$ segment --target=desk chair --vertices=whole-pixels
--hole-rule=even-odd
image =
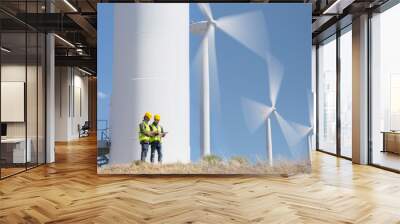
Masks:
[[[86,122],[82,125],[84,126],[80,126],[78,123],[78,126],[79,138],[83,137],[87,137],[89,134],[90,124],[89,126],[89,121],[84,121]]]

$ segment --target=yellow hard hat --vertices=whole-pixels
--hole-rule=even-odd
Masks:
[[[149,120],[150,119],[152,118],[152,114],[150,112],[146,112],[145,114],[145,118],[146,116]]]
[[[154,116],[154,120],[159,121],[160,120],[160,116],[161,115],[157,114]]]

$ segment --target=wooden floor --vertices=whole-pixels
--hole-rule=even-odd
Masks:
[[[313,173],[306,175],[301,175],[288,178],[280,177],[235,177],[218,178],[204,177],[174,177],[154,178],[121,176],[115,177],[101,177],[96,175],[96,142],[88,138],[79,142],[57,145],[56,164],[40,167],[0,181],[0,223],[177,223],[374,223],[400,223],[400,175],[372,167],[353,165],[348,161],[317,152],[313,156]]]
[[[25,171],[26,169],[25,167],[21,168],[20,167],[16,168],[10,167],[12,168],[3,168],[5,167],[1,168],[1,177],[5,177],[10,176],[17,173]]]

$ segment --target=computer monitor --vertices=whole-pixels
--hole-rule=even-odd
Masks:
[[[7,136],[7,124],[5,123],[1,123],[1,134],[2,138],[3,136]]]

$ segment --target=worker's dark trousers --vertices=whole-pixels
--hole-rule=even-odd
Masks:
[[[141,161],[145,161],[147,156],[147,154],[149,147],[150,144],[148,143],[142,142],[141,145]]]
[[[151,155],[150,159],[153,164],[154,161],[155,153],[157,150],[158,158],[158,162],[161,163],[162,161],[162,144],[160,142],[156,141],[157,142],[152,142],[151,145]]]

